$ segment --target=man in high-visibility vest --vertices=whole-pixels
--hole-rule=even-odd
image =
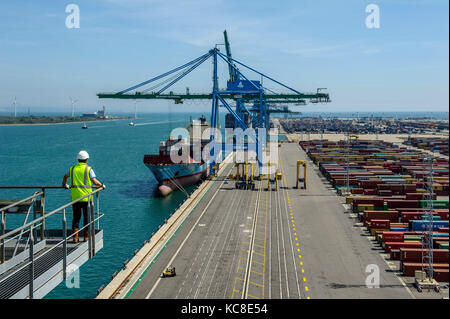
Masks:
[[[71,188],[71,200],[74,201],[92,192],[92,185],[94,184],[105,189],[105,185],[97,180],[93,169],[87,165],[89,154],[83,150],[77,154],[78,163],[70,168],[68,173],[63,178],[62,185],[67,189]],[[81,217],[81,213],[83,210],[83,224],[86,226],[88,214],[88,202],[92,200],[92,196],[87,196],[72,205],[73,209],[72,229],[74,234],[73,242],[76,243],[79,241],[79,224]],[[84,240],[88,241],[88,227],[85,227],[84,230]],[[70,177],[70,186],[66,183]]]

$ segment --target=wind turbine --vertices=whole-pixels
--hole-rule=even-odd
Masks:
[[[68,98],[70,99],[72,106],[72,117],[74,117],[74,105],[78,100],[73,99],[70,97]]]
[[[16,103],[17,105],[16,99],[16,95],[14,98],[14,103],[13,101],[14,107],[14,116],[16,119],[16,113],[17,115],[16,110]]]
[[[142,101],[137,101],[135,98],[134,103],[134,109],[135,113],[134,115],[134,119],[137,119],[137,108],[136,104]]]

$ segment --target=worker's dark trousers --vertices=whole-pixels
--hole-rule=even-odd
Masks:
[[[78,202],[74,204],[73,205],[73,212],[72,229],[79,229],[79,225],[81,217],[81,212],[83,209],[83,225],[85,226],[88,220],[88,202]]]

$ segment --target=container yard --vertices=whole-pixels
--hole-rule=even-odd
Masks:
[[[404,144],[409,145],[421,149],[438,152],[443,155],[449,156],[449,138],[435,137],[411,137],[410,139],[406,140]]]
[[[379,117],[361,117],[343,118],[322,116],[320,117],[310,117],[296,118],[280,119],[280,124],[287,133],[305,133],[309,134],[320,133],[339,133],[350,132],[356,134],[433,134],[446,133],[448,138],[449,124],[448,120],[416,119],[402,119]]]
[[[412,283],[417,271],[422,271],[428,266],[423,256],[427,255],[427,248],[423,245],[428,239],[432,248],[433,274],[436,281],[448,285],[449,273],[449,164],[448,159],[435,157],[431,163],[429,154],[419,150],[412,150],[389,142],[369,140],[359,140],[357,136],[349,136],[347,140],[335,141],[319,140],[303,141],[299,143],[302,149],[306,151],[309,157],[318,167],[320,172],[337,193],[345,198],[346,207],[355,219],[355,225],[359,225],[371,240],[375,249],[379,249],[389,263],[399,270],[408,282]],[[415,146],[430,150],[436,145],[443,145],[441,139],[412,139]],[[431,223],[432,233],[426,231]]]

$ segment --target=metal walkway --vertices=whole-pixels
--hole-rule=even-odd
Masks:
[[[85,196],[96,197],[95,210],[92,200],[88,206],[88,223],[77,232],[81,235],[78,243],[73,243],[74,232],[67,229],[67,214],[66,209],[79,200],[70,203],[48,213],[45,212],[45,188],[63,188],[61,187],[40,187],[43,191],[36,192],[31,196],[20,201],[0,200],[1,223],[0,234],[0,299],[11,299],[42,298],[64,280],[74,280],[77,273],[78,268],[95,255],[103,246],[103,232],[100,227],[99,219],[103,217],[99,210],[99,193],[102,187]],[[6,215],[16,215],[15,219],[20,215],[25,215],[23,225],[11,230],[6,230]],[[58,229],[46,229],[46,224],[56,225],[59,218],[61,227]],[[83,233],[86,228],[88,232],[88,240],[84,242]],[[0,187],[0,188],[38,188],[36,187]],[[32,214],[32,221],[27,221]]]

